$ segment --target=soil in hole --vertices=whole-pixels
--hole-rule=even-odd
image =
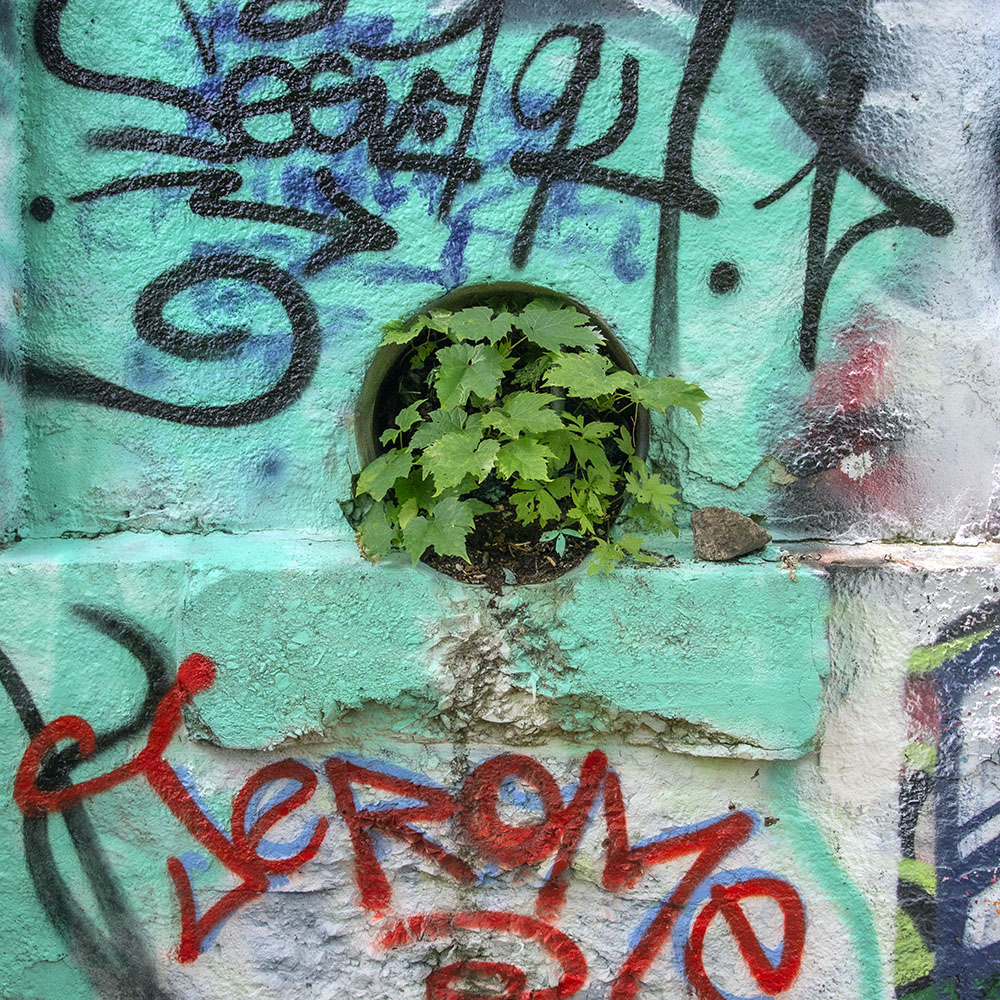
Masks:
[[[541,541],[537,525],[526,526],[517,521],[514,510],[505,502],[498,504],[497,511],[477,516],[475,531],[466,539],[470,563],[454,557],[441,557],[432,552],[425,555],[422,561],[439,571],[467,583],[485,586],[491,593],[498,593],[504,585],[539,583],[554,579],[580,564],[594,546],[593,540],[568,537],[563,555],[557,553],[554,541]]]

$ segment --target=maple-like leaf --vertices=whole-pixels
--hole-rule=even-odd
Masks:
[[[642,552],[641,549],[644,539],[640,536],[630,533],[625,533],[617,542],[625,552],[636,562],[647,564],[655,564],[659,562],[657,558],[647,553]]]
[[[662,412],[671,406],[677,406],[685,409],[692,413],[700,424],[702,413],[701,404],[711,398],[698,386],[675,377],[650,378],[641,376],[636,379],[636,386],[629,390],[630,397],[642,406]]]
[[[447,409],[464,406],[472,393],[485,400],[492,400],[496,395],[503,372],[503,358],[496,348],[481,344],[459,343],[442,349],[437,353],[438,369],[435,381],[435,388],[442,408]]]
[[[505,480],[518,475],[527,480],[542,480],[547,478],[549,473],[549,462],[555,458],[554,452],[536,439],[529,436],[524,436],[501,445],[496,457],[496,467],[498,475]]]
[[[465,540],[474,527],[474,514],[483,506],[471,501],[464,501],[452,495],[436,503],[427,516],[418,516],[411,519],[403,532],[403,545],[415,564],[431,546],[439,556],[457,556],[469,562]]]
[[[411,511],[410,503],[416,508],[413,513],[420,509],[426,509],[432,501],[434,494],[434,486],[433,481],[429,476],[425,476],[425,470],[415,465],[406,478],[397,480],[394,487],[395,498],[400,505],[400,517],[404,508]]]
[[[381,454],[363,469],[358,479],[357,490],[359,494],[367,493],[377,500],[382,500],[397,480],[408,475],[413,465],[412,455],[407,451],[398,449]]]
[[[513,319],[509,313],[502,311],[495,316],[491,308],[483,306],[476,306],[463,309],[452,314],[449,325],[449,334],[453,340],[476,342],[487,341],[492,344],[498,343],[510,330]]]
[[[556,499],[545,486],[537,482],[526,482],[521,484],[511,493],[510,501],[514,508],[518,520],[526,525],[536,521],[541,524],[561,518],[562,514]]]
[[[516,327],[522,331],[528,340],[547,350],[556,351],[566,347],[594,347],[602,342],[602,338],[590,327],[588,318],[570,306],[552,300],[538,299],[527,304],[514,320]]]
[[[374,503],[358,526],[358,540],[363,553],[373,561],[389,552],[396,537],[396,529],[388,519],[385,505],[381,503]]]
[[[647,504],[653,509],[668,516],[680,504],[676,488],[661,479],[657,473],[646,470],[644,464],[639,466],[637,473],[626,473],[625,478],[626,489],[638,503]]]
[[[480,432],[483,425],[482,415],[476,414],[468,415],[463,409],[438,409],[431,412],[426,419],[415,431],[409,442],[409,447],[415,451],[425,448],[446,433],[467,430],[476,433]]]
[[[471,476],[479,482],[485,479],[494,466],[500,443],[494,439],[483,440],[477,435],[464,432],[446,433],[426,449],[420,461],[424,468],[430,471],[434,479],[436,496],[440,495],[444,490],[458,486],[466,476]]]
[[[556,399],[550,394],[523,391],[514,393],[506,397],[502,408],[496,409],[487,415],[485,422],[487,426],[494,427],[504,436],[515,438],[524,433],[539,433],[561,429],[563,425],[562,417],[549,407]]]
[[[400,320],[396,320],[387,324],[382,328],[383,338],[381,342],[382,346],[397,344],[408,344],[417,337],[421,331],[420,327]]]
[[[589,558],[587,570],[588,575],[610,574],[625,556],[625,552],[619,545],[599,539]]]
[[[562,354],[545,374],[544,381],[545,386],[566,388],[571,396],[579,398],[596,398],[629,388],[634,385],[634,376],[622,370],[609,371],[612,361],[602,355],[592,353]]]

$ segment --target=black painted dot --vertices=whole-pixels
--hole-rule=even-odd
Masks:
[[[46,222],[50,220],[54,213],[55,206],[53,202],[50,198],[43,196],[34,198],[29,207],[29,212],[34,219],[40,222]]]
[[[725,294],[736,289],[740,281],[740,274],[736,265],[728,261],[721,261],[714,266],[709,277],[709,286],[711,291],[716,294]]]

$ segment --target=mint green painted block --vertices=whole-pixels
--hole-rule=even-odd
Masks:
[[[799,571],[794,580],[773,563],[751,560],[734,564],[685,563],[667,570],[624,569],[606,577],[579,575],[565,604],[521,598],[525,616],[542,628],[550,621],[549,636],[562,652],[566,670],[550,681],[556,697],[567,696],[691,723],[705,732],[694,752],[715,753],[726,747],[745,753],[791,758],[809,750],[817,733],[822,687],[830,663],[825,627],[828,605],[826,580],[816,573]]]
[[[400,708],[415,736],[447,733],[454,710],[454,677],[479,676],[485,692],[472,703],[470,725],[496,714],[498,684],[546,706],[540,729],[580,730],[609,713],[645,713],[686,726],[685,747],[699,753],[792,757],[808,751],[816,734],[822,682],[827,670],[826,585],[821,576],[800,569],[795,580],[777,564],[757,559],[730,565],[684,563],[681,567],[623,568],[608,577],[589,576],[582,566],[552,584],[508,589],[499,598],[398,558],[370,567],[346,541],[263,533],[245,536],[112,536],[92,541],[24,542],[0,556],[0,595],[9,613],[0,644],[30,680],[45,719],[93,701],[110,721],[127,718],[142,695],[142,677],[134,660],[74,608],[102,608],[154,636],[173,670],[188,653],[201,652],[218,663],[217,683],[197,698],[189,716],[193,733],[231,748],[262,749],[292,738],[328,735],[347,712],[364,707]]]

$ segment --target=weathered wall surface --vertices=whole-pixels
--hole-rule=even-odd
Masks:
[[[1,17],[0,188],[0,522],[8,545],[0,555],[0,842],[0,996],[23,1000],[333,997],[542,1000],[651,997],[987,998],[1000,991],[1000,569],[998,565],[998,35],[996,4],[622,0],[590,2],[27,0]],[[649,542],[663,563],[488,593],[403,561],[363,562],[344,514],[360,464],[355,433],[361,386],[386,324],[459,287],[494,282],[541,285],[582,302],[610,326],[642,372],[683,375],[710,393],[704,420],[653,421],[651,457],[679,481],[687,510],[715,504],[764,517],[774,543],[730,565],[693,561],[689,534]]]

